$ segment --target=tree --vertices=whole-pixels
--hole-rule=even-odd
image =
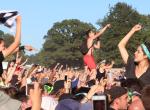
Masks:
[[[102,48],[98,53],[98,60],[105,59],[111,59],[115,60],[115,61],[117,65],[115,66],[123,66],[122,58],[121,57],[117,46],[119,42],[128,32],[135,24],[142,23],[143,25],[148,24],[150,23],[150,21],[149,17],[141,15],[134,9],[130,6],[125,3],[121,3],[119,2],[113,7],[111,7],[109,12],[107,16],[101,21],[100,20],[97,22],[98,24],[103,26],[108,23],[110,23],[112,26],[112,28],[106,32],[103,36],[101,40]],[[134,36],[129,42],[129,45],[127,45],[128,50],[130,55],[133,55],[134,52],[137,46],[135,46],[146,39],[146,36],[144,35],[150,35],[150,31],[146,29],[150,26],[150,25],[148,26],[147,26],[140,32],[135,34],[135,38]]]
[[[79,45],[80,45],[84,35],[86,35],[83,33],[89,29],[95,29],[91,24],[82,22],[76,19],[72,19],[68,20],[64,20],[61,22],[56,22],[50,30],[49,29],[47,35],[44,36],[45,41],[43,45],[43,48],[38,55],[38,59],[40,59],[40,63],[45,65],[49,66],[58,62],[62,63],[63,64],[67,64],[71,66],[80,66],[83,64],[82,61],[82,56],[79,50]]]

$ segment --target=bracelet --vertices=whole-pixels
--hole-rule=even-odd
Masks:
[[[89,100],[86,96],[81,100],[81,103],[87,103]]]
[[[89,100],[88,97],[85,96],[84,99],[85,97],[88,101]]]

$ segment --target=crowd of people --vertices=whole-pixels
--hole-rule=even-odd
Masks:
[[[103,28],[97,32],[93,32],[89,29],[86,33],[87,37],[87,44],[88,51],[83,55],[83,59],[85,66],[85,70],[77,69],[72,67],[68,67],[59,63],[58,63],[52,68],[47,68],[41,65],[34,64],[30,65],[26,64],[28,59],[23,61],[20,51],[25,49],[29,51],[35,50],[32,46],[27,45],[19,46],[21,38],[21,16],[15,14],[16,28],[16,33],[14,38],[14,42],[7,48],[5,46],[5,42],[1,37],[0,42],[0,105],[0,110],[65,110],[150,110],[149,102],[150,98],[150,67],[149,63],[150,59],[150,45],[147,41],[138,46],[133,59],[128,53],[126,47],[127,43],[134,33],[141,30],[142,26],[138,24],[134,26],[124,38],[119,42],[118,46],[123,60],[126,66],[122,68],[117,69],[113,68],[115,61],[109,61],[109,59],[104,60],[96,64],[94,60],[93,52],[95,48],[100,49],[100,44],[99,37],[104,33],[107,28],[113,28],[109,23]],[[3,67],[3,61],[8,55],[16,53],[16,58],[8,63],[7,69]],[[5,23],[9,17],[0,16],[0,22]],[[6,13],[0,14],[1,15],[7,14]],[[96,43],[94,42],[96,39]]]

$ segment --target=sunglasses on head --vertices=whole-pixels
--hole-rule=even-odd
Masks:
[[[49,94],[52,92],[53,88],[53,86],[44,85],[44,91],[45,91]]]

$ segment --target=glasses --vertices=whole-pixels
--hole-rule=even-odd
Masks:
[[[53,86],[49,87],[51,86],[45,85],[44,86],[44,91],[45,91],[49,94],[52,92],[53,88]]]

